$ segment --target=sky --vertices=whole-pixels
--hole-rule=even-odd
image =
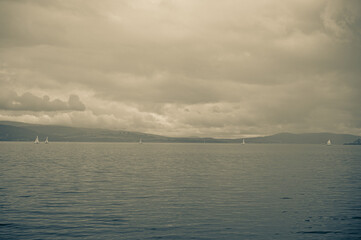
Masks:
[[[361,0],[257,0],[55,0],[0,0],[0,120],[144,132],[169,136],[191,136],[225,138],[237,138],[251,136],[268,135],[281,132],[303,133],[308,132],[325,132],[361,134]]]

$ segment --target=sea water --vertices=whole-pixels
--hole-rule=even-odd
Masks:
[[[361,239],[361,146],[345,146],[266,144],[178,144],[144,143],[56,143],[44,144],[0,142],[0,239],[263,239]]]

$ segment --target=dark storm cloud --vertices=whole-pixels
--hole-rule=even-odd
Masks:
[[[62,103],[36,96],[50,95],[50,99],[67,99],[69,91],[80,97],[87,107],[85,111],[54,112],[50,115],[19,115],[20,107],[15,115],[9,112],[0,112],[0,118],[61,123],[119,128],[165,134],[183,135],[236,136],[244,134],[265,134],[283,131],[331,131],[360,133],[361,71],[360,65],[361,59],[361,2],[356,0],[345,1],[339,0],[296,0],[290,1],[272,0],[248,1],[186,0],[86,1],[34,1],[28,0],[4,1],[0,2],[0,87],[20,92],[37,93],[32,101],[64,108],[64,103],[70,111],[83,109],[77,99]],[[8,109],[16,109],[15,103],[10,96],[1,98],[9,105]]]
[[[36,96],[31,93],[27,92],[19,96],[16,92],[9,90],[11,91],[1,91],[0,102],[0,109],[5,110],[28,111],[85,111],[85,106],[80,100],[78,96],[74,95],[70,95],[67,103],[58,99],[50,100],[49,96],[45,95],[46,96],[40,97]]]

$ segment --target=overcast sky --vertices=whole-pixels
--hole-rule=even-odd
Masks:
[[[36,123],[129,130],[173,136],[226,137],[230,138],[286,132],[328,132],[361,134],[361,0],[256,0],[62,0],[0,0],[0,119]]]

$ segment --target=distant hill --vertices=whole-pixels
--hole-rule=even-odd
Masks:
[[[50,141],[58,141],[81,142],[137,142],[142,138],[143,141],[161,142],[167,142],[169,138],[157,135],[125,131],[115,131],[103,129],[79,128],[62,126],[52,125],[41,125],[13,122],[8,122],[0,121],[0,141],[33,141],[37,135],[40,141],[48,137]]]
[[[12,126],[8,125],[4,125],[0,124],[0,141],[29,141],[30,139],[30,137],[34,139],[35,139],[34,136],[38,135],[36,134],[38,133],[31,130],[20,127]]]
[[[260,137],[248,139],[248,143],[280,143],[303,144],[325,144],[329,138],[333,144],[343,144],[347,142],[352,142],[359,138],[358,136],[347,134],[322,133],[306,133],[302,134],[284,133],[281,133],[273,135],[264,137]]]
[[[44,141],[46,137],[49,137],[49,141],[76,142],[138,142],[141,138],[143,142],[170,142],[217,143],[241,143],[244,138],[236,139],[223,139],[207,138],[189,137],[177,138],[137,132],[108,130],[104,129],[81,128],[52,125],[42,125],[17,122],[4,121],[0,121],[0,141],[33,141],[38,135],[40,141]],[[263,137],[245,138],[246,143],[278,143],[311,144],[325,144],[329,138],[333,144],[342,144],[356,141],[360,136],[345,134],[321,133],[291,134],[293,133],[281,133]]]

